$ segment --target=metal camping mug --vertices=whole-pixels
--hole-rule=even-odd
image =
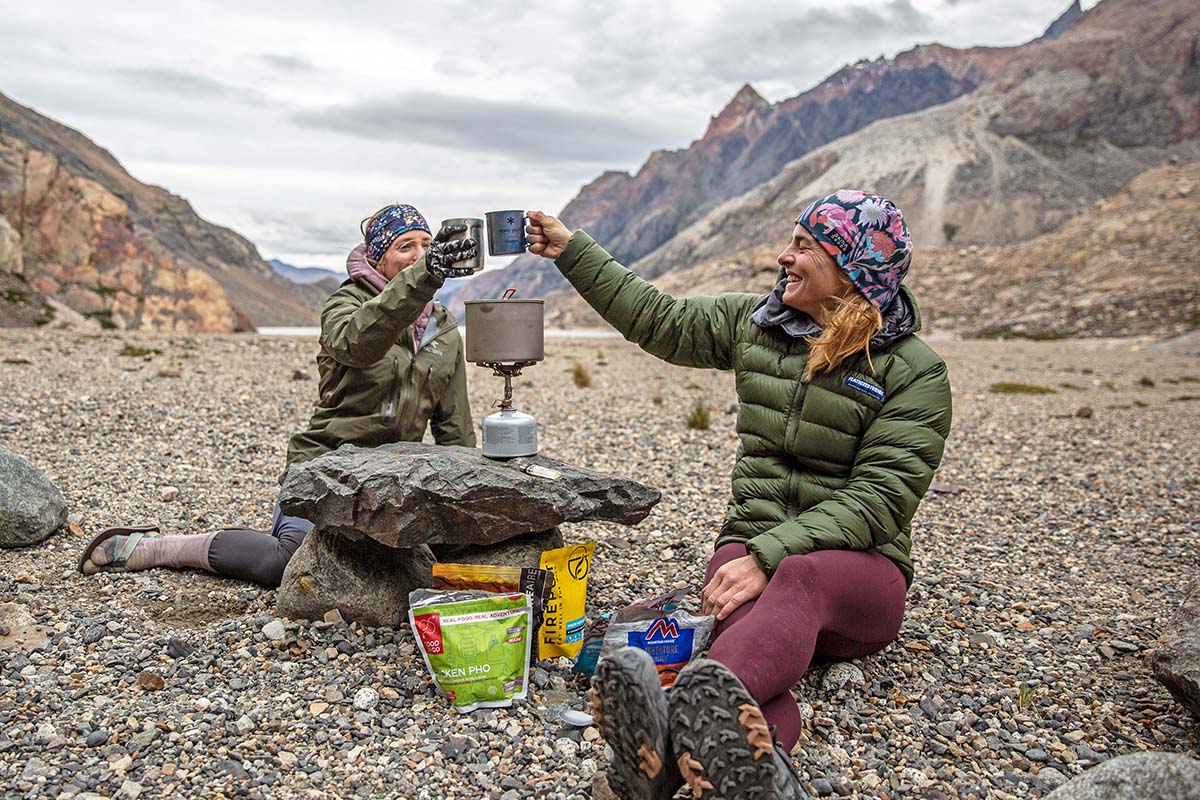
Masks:
[[[528,246],[525,231],[526,218],[522,210],[486,212],[488,239],[488,254],[492,256],[505,256],[518,255],[524,252]]]
[[[484,270],[485,256],[482,245],[484,223],[482,219],[476,218],[451,218],[442,220],[441,227],[452,225],[465,225],[467,230],[451,237],[449,241],[457,241],[467,238],[473,239],[476,244],[476,253],[475,258],[455,263],[454,268],[469,268],[476,272]]]

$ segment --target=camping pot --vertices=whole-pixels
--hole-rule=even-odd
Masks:
[[[466,301],[466,360],[475,363],[509,363],[542,361],[544,357],[544,301],[540,299],[519,299],[504,297],[497,299]]]

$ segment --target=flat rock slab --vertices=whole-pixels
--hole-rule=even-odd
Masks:
[[[38,469],[27,460],[13,451],[0,446],[0,547],[7,548],[27,546],[41,542],[66,523],[67,511],[63,496],[58,488]]]
[[[632,525],[641,521],[661,498],[659,490],[632,480],[605,475],[540,456],[502,461],[485,458],[478,449],[399,442],[370,449],[347,445],[312,460],[289,467],[282,483],[279,501],[284,512],[313,521],[317,529],[353,540],[369,538],[392,548],[410,548],[427,544],[493,544],[521,534],[552,529],[567,521],[602,520]],[[520,470],[527,464],[536,464],[561,472],[560,479],[536,477]]]
[[[1150,664],[1153,674],[1171,693],[1182,704],[1196,717],[1200,719],[1200,580],[1194,580],[1182,605],[1166,626],[1150,657]]]

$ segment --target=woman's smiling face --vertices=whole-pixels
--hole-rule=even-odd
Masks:
[[[375,267],[388,281],[417,261],[425,252],[432,240],[431,235],[423,230],[413,230],[400,235],[393,242]]]
[[[784,304],[809,314],[820,324],[823,308],[832,298],[844,296],[851,287],[834,259],[814,239],[802,225],[798,224],[793,229],[791,241],[779,255],[777,261],[782,268],[786,270],[788,279],[782,298]]]

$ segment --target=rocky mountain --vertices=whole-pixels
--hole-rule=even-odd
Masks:
[[[258,325],[315,325],[316,310],[289,281],[275,274],[251,243],[233,231],[201,220],[184,198],[135,180],[112,155],[82,135],[0,94],[0,254],[0,273],[7,274],[6,283],[25,287],[6,290],[26,299],[22,303],[0,302],[0,324],[13,324],[25,318],[34,295],[47,299],[36,303],[38,310],[60,303],[107,327],[136,330],[201,331],[249,330]]]
[[[1200,11],[1190,0],[1106,0],[1082,16],[1059,38],[1027,44],[974,93],[928,110],[876,123],[787,164],[777,176],[714,210],[633,266],[650,277],[720,257],[763,242],[783,242],[796,214],[813,199],[841,187],[871,188],[893,199],[904,210],[916,243],[927,246],[945,243],[982,245],[1028,239],[1055,229],[1074,214],[1111,195],[1141,172],[1174,156],[1189,160],[1200,158]]]
[[[1053,231],[1025,241],[1001,245],[917,246],[908,282],[920,302],[926,330],[986,337],[1002,336],[1048,339],[1076,336],[1172,335],[1200,328],[1200,270],[1194,266],[1200,240],[1200,161],[1160,165],[1140,175],[1112,197],[1081,210]],[[776,280],[778,268],[774,260],[784,241],[761,245],[658,276],[654,282],[662,290],[679,297],[742,291],[765,294]],[[597,327],[605,324],[576,294],[567,292],[547,298],[549,327]]]
[[[902,53],[895,58],[865,61],[845,67],[808,92],[772,105],[746,84],[720,113],[712,118],[704,135],[684,150],[654,152],[637,173],[607,172],[583,188],[561,213],[571,227],[583,227],[610,245],[617,256],[629,263],[650,252],[719,203],[749,189],[775,173],[781,166],[818,146],[859,129],[876,120],[942,103],[973,89],[988,71],[1007,57],[1008,49],[959,50],[931,44]],[[503,284],[524,286],[524,294],[535,295],[564,286],[561,277],[542,259],[527,253],[504,270],[480,274],[462,293],[463,299],[493,295]]]
[[[1057,38],[1071,26],[1083,13],[1079,0],[1074,0],[1070,6],[1057,18],[1051,24],[1037,41],[1042,41]]]
[[[310,306],[320,310],[331,293],[340,287],[346,275],[317,267],[298,267],[276,259],[268,259],[267,262],[275,272],[295,284],[298,292]]]
[[[1013,56],[1018,48],[985,48],[957,49],[935,44],[918,46],[891,59],[880,58],[843,67],[810,90],[772,105],[746,84],[720,113],[712,117],[703,136],[681,150],[653,152],[636,174],[608,171],[583,188],[559,215],[568,225],[587,229],[627,264],[653,251],[713,208],[775,175],[783,165],[822,145],[859,130],[878,120],[934,106],[968,93]],[[547,261],[527,253],[503,270],[482,272],[460,294],[460,300],[495,295],[505,285],[521,286],[523,295],[537,296],[566,285]]]

